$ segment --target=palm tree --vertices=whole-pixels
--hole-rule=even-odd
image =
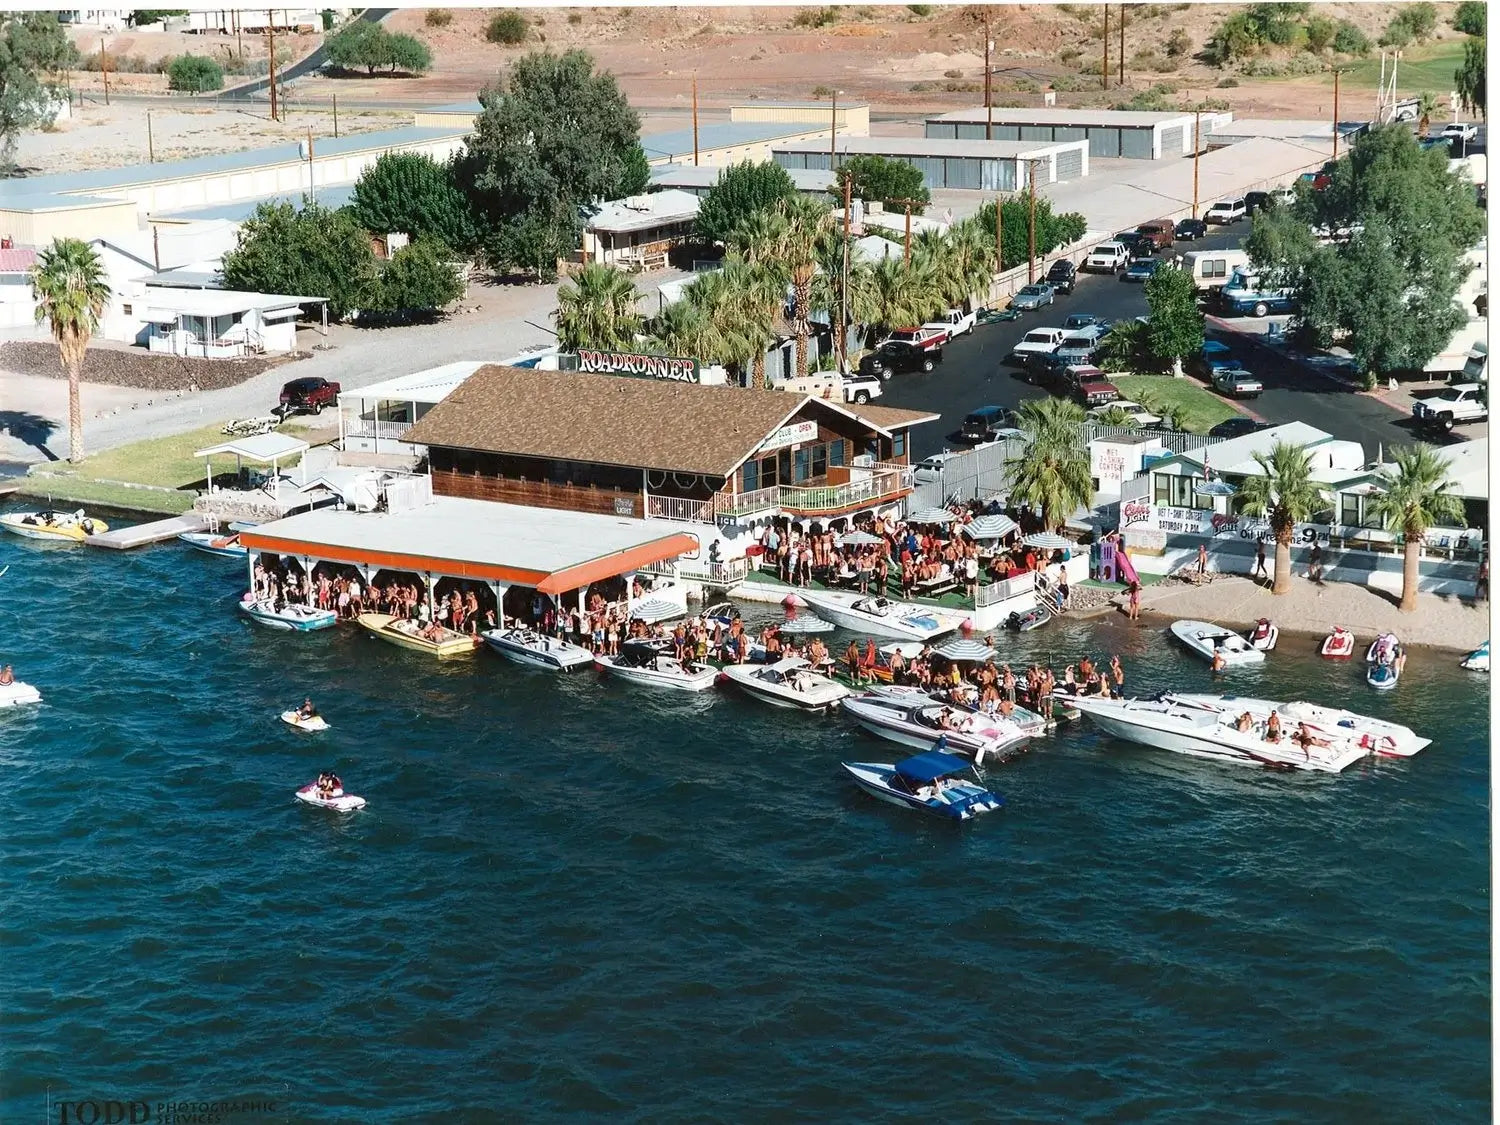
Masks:
[[[808,196],[797,195],[781,199],[775,206],[774,237],[767,250],[769,256],[779,261],[786,273],[791,289],[791,330],[796,342],[796,373],[800,378],[808,373],[808,340],[811,333],[809,318],[812,310],[811,291],[818,264],[818,249],[832,214],[826,205]]]
[[[1428,529],[1434,525],[1457,524],[1464,518],[1463,500],[1449,491],[1448,472],[1451,463],[1428,445],[1416,444],[1409,447],[1397,447],[1390,450],[1396,471],[1386,473],[1385,491],[1372,499],[1370,508],[1388,524],[1401,527],[1404,545],[1403,585],[1399,611],[1408,613],[1417,610],[1418,565],[1421,545]]]
[[[1255,459],[1261,470],[1261,474],[1247,477],[1238,494],[1248,515],[1267,517],[1276,542],[1273,594],[1284,594],[1290,587],[1290,551],[1295,524],[1308,519],[1325,504],[1322,490],[1312,479],[1311,455],[1302,447],[1279,440],[1269,454],[1256,454]]]
[[[1102,425],[1123,428],[1137,428],[1138,424],[1134,413],[1120,406],[1112,405],[1094,415],[1095,420]],[[1141,406],[1146,406],[1143,401]],[[1151,410],[1150,406],[1145,408]]]
[[[1163,398],[1151,392],[1147,391],[1139,394],[1136,399],[1144,409],[1161,417],[1162,421],[1158,424],[1161,428],[1179,431],[1185,429],[1186,412],[1180,403]]]
[[[784,303],[785,287],[778,272],[764,263],[746,261],[730,254],[719,272],[721,282],[720,313],[733,328],[733,333],[741,350],[738,360],[741,364],[748,358],[752,371],[751,386],[759,390],[766,387],[765,359],[767,348],[776,338],[776,328]]]
[[[69,404],[69,461],[80,463],[85,456],[80,391],[81,373],[89,342],[112,295],[101,261],[91,246],[79,239],[59,238],[39,254],[29,274],[37,324],[47,320],[59,349],[60,359],[68,378]]]
[[[850,245],[847,274],[844,265],[845,241],[841,228],[831,227],[819,248],[818,271],[814,277],[812,291],[812,307],[827,310],[837,341],[838,318],[847,311],[849,335],[858,335],[851,330],[856,326],[867,325],[875,319],[876,309],[871,283],[871,268],[867,260]]]
[[[870,273],[871,325],[877,329],[876,337],[884,330],[920,322],[926,318],[930,297],[923,293],[924,278],[920,270],[908,270],[899,257],[891,256],[876,263]]]
[[[637,309],[639,295],[630,276],[608,265],[590,261],[558,289],[558,307],[553,316],[558,328],[558,341],[564,350],[576,351],[580,348],[627,351],[635,347],[635,335],[641,328],[642,318]]]
[[[1436,95],[1430,91],[1421,91],[1416,98],[1418,102],[1417,109],[1419,116],[1419,137],[1426,137],[1430,126],[1432,116],[1439,110],[1439,103]]]
[[[1093,496],[1093,487],[1089,455],[1082,439],[1081,423],[1085,416],[1082,408],[1065,400],[1048,398],[1025,401],[1019,409],[1020,426],[1028,441],[1021,455],[1006,462],[1011,498],[1039,509],[1044,529],[1051,529],[1059,525],[1080,506],[1088,505]]]
[[[665,307],[655,320],[648,341],[648,347],[667,355],[693,357],[704,360],[705,343],[711,332],[708,316],[701,304],[687,296]]]

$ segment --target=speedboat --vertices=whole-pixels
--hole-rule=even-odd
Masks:
[[[285,603],[278,608],[271,599],[257,599],[251,594],[246,594],[239,603],[239,609],[257,623],[275,629],[306,632],[332,627],[337,623],[337,615],[334,611],[293,603]]]
[[[1247,711],[1257,723],[1264,723],[1272,711],[1278,712],[1283,730],[1291,732],[1303,723],[1316,735],[1328,738],[1354,738],[1366,746],[1368,752],[1389,757],[1412,757],[1431,744],[1431,740],[1419,736],[1409,727],[1345,710],[1302,701],[1280,702],[1239,696],[1172,692],[1161,695],[1161,701],[1228,715],[1232,720]]]
[[[628,681],[645,685],[697,692],[707,690],[713,686],[719,677],[719,670],[710,664],[676,660],[669,646],[638,642],[625,642],[618,656],[601,655],[594,657],[594,664],[599,670]]]
[[[1466,655],[1460,662],[1460,667],[1468,670],[1489,672],[1490,667],[1489,642],[1487,639],[1480,647]]]
[[[225,535],[210,531],[181,532],[176,538],[198,550],[221,557],[244,558],[248,555],[248,549],[240,543],[239,534],[235,532]]]
[[[1222,657],[1224,665],[1232,667],[1259,663],[1265,661],[1264,653],[1255,648],[1243,637],[1221,626],[1201,621],[1182,620],[1171,623],[1170,630],[1174,637],[1187,648],[1207,660],[1212,661],[1216,654]]]
[[[863,688],[866,694],[947,706],[953,710],[990,716],[992,712],[977,706],[978,690],[970,685],[964,691],[965,702],[959,703],[918,686],[910,685],[881,684],[876,683]],[[1050,724],[1037,712],[1015,705],[1009,715],[1004,717],[1017,726],[1027,737],[1044,734],[1055,722]],[[1056,703],[1062,697],[1054,697]]]
[[[764,701],[776,706],[812,711],[827,710],[850,694],[850,689],[832,678],[813,671],[808,661],[799,657],[788,657],[769,664],[737,664],[724,667],[722,674],[725,681]]]
[[[480,635],[489,646],[504,657],[517,663],[551,671],[570,672],[584,669],[592,665],[595,656],[590,650],[569,642],[548,636],[531,629],[517,627],[488,630]]]
[[[926,646],[919,642],[892,642],[878,647],[873,664],[861,663],[860,680],[873,680],[880,684],[890,684],[894,682],[895,673],[892,664],[892,658],[899,654],[906,664],[920,656]],[[847,665],[840,664],[836,676],[852,686],[861,688],[864,684],[855,684],[849,674]]]
[[[928,641],[958,629],[963,615],[942,614],[927,607],[888,599],[883,596],[840,595],[827,592],[804,591],[801,596],[808,606],[821,618],[853,631],[907,640]]]
[[[740,610],[731,603],[724,601],[705,606],[701,615],[705,623],[711,628],[716,625],[728,629],[734,621],[741,618]]]
[[[1025,610],[1011,613],[1005,622],[1005,627],[1013,631],[1022,632],[1031,631],[1044,625],[1051,619],[1051,615],[1047,609],[1038,604]]]
[[[304,717],[296,710],[289,710],[281,713],[280,717],[282,721],[293,727],[306,732],[321,732],[330,729],[329,724],[319,715]]]
[[[318,793],[317,783],[313,782],[297,790],[295,796],[300,800],[311,805],[333,809],[340,812],[357,810],[365,807],[367,803],[363,797],[346,794],[342,788],[333,789],[328,797]]]
[[[1276,625],[1267,618],[1259,618],[1246,636],[1252,647],[1262,652],[1268,652],[1275,649],[1279,636],[1279,631]]]
[[[1365,757],[1370,751],[1356,738],[1318,736],[1314,743],[1305,747],[1292,740],[1293,730],[1283,729],[1278,741],[1267,741],[1266,723],[1252,721],[1248,730],[1237,730],[1236,715],[1169,700],[1120,700],[1081,696],[1073,702],[1099,729],[1114,737],[1173,752],[1237,764],[1337,773]]]
[[[70,513],[61,513],[49,509],[35,512],[15,512],[0,516],[0,528],[28,538],[63,542],[82,543],[88,536],[102,534],[109,530],[109,525],[101,520],[87,517],[83,509]]]
[[[1003,807],[1003,798],[983,787],[973,775],[971,763],[945,751],[939,747],[897,763],[841,762],[842,766],[861,789],[877,799],[890,804],[915,809],[962,822]]]
[[[442,659],[472,655],[479,642],[476,636],[439,626],[428,635],[431,626],[425,627],[419,623],[385,614],[363,613],[356,618],[358,624],[379,638],[395,645]]]
[[[1321,646],[1320,651],[1321,656],[1328,659],[1346,659],[1351,658],[1355,650],[1355,635],[1349,630],[1335,624],[1331,633],[1326,637]]]
[[[1000,756],[1007,749],[1029,737],[1017,723],[997,716],[993,717],[958,706],[934,701],[929,697],[922,699],[878,692],[843,698],[842,709],[860,726],[881,738],[918,749],[930,746],[938,737],[945,737],[952,748],[971,755],[980,763],[988,755]],[[943,726],[945,715],[951,726]]]
[[[38,703],[42,702],[40,692],[29,684],[19,681],[14,681],[9,684],[0,685],[0,708],[4,708]]]

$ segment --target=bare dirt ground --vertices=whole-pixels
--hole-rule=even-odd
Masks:
[[[101,47],[109,70],[108,81],[111,92],[142,93],[167,93],[167,78],[160,70],[170,58],[186,54],[212,57],[226,68],[225,85],[230,87],[264,73],[263,67],[254,74],[232,74],[234,60],[243,58],[251,69],[263,65],[270,55],[266,36],[208,34],[136,30],[105,34],[96,28],[69,28],[69,37],[86,61],[86,66],[70,73],[70,83],[72,90],[103,94],[104,78],[99,69]],[[277,35],[276,46],[278,61],[304,57],[321,43],[321,35]]]

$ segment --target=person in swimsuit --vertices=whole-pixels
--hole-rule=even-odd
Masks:
[[[318,713],[310,698],[305,698],[303,703],[297,712],[297,717],[301,720],[307,720],[317,717]]]
[[[14,683],[14,676],[12,666],[8,664],[0,669],[0,685],[10,685]]]

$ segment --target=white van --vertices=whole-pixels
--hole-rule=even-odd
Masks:
[[[1247,251],[1234,249],[1215,250],[1191,251],[1185,254],[1183,267],[1194,280],[1195,286],[1200,290],[1221,289],[1237,269],[1249,267],[1250,261]]]

